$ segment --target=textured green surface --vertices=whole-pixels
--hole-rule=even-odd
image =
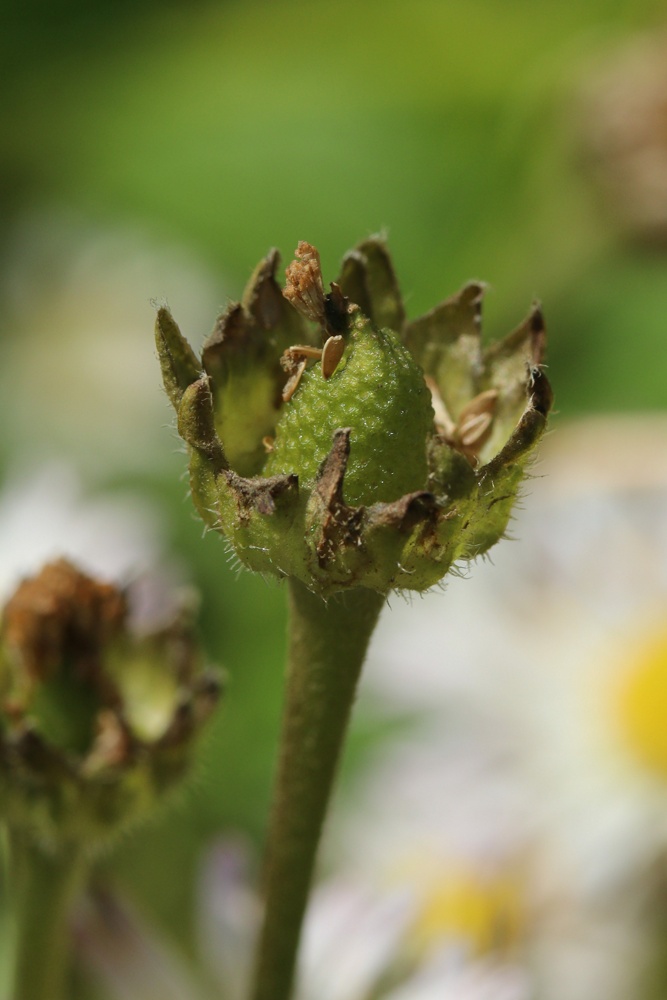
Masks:
[[[352,428],[350,458],[344,484],[344,499],[351,504],[368,504],[393,501],[405,493],[425,488],[427,479],[426,440],[434,422],[430,396],[423,379],[423,373],[392,331],[375,329],[360,313],[354,323],[342,362],[329,380],[325,382],[318,365],[306,372],[296,393],[286,405],[277,429],[274,449],[265,468],[265,475],[297,472],[301,486],[312,486],[320,465],[330,450],[334,430],[345,427]]]

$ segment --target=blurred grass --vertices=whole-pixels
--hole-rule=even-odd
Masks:
[[[240,288],[257,259],[273,243],[287,255],[300,237],[317,241],[327,271],[333,274],[343,250],[366,234],[387,227],[401,280],[413,314],[475,276],[491,283],[489,311],[494,332],[515,324],[535,294],[545,299],[555,334],[552,358],[561,408],[596,409],[606,401],[586,389],[594,374],[589,355],[612,342],[623,352],[623,329],[605,336],[602,322],[586,325],[580,368],[589,377],[584,385],[570,375],[558,344],[572,345],[585,327],[578,312],[558,305],[589,285],[614,236],[575,166],[568,105],[589,60],[636,27],[653,24],[660,10],[658,3],[544,2],[538,12],[526,2],[390,3],[340,1],[315,7],[298,2],[149,7],[86,47],[85,35],[20,66],[7,84],[7,123],[0,140],[0,155],[7,177],[23,177],[23,198],[68,203],[102,224],[138,218],[159,237],[196,246]],[[662,386],[634,366],[624,379],[641,383],[643,405],[662,405]],[[606,399],[612,408],[637,406],[637,392],[620,384]],[[644,310],[647,347],[655,340],[657,308],[667,305],[665,297],[656,295],[655,308]],[[614,264],[623,273],[624,259],[617,254]]]
[[[26,178],[26,198],[63,201],[103,223],[138,218],[159,237],[197,246],[240,288],[257,259],[274,243],[287,255],[300,237],[317,241],[327,271],[333,274],[343,251],[362,236],[386,227],[411,312],[420,312],[473,276],[490,282],[489,311],[494,332],[515,324],[535,294],[545,299],[556,335],[553,357],[561,407],[578,410],[599,408],[605,401],[570,378],[557,344],[574,342],[584,323],[574,309],[558,311],[559,301],[586,288],[589,267],[596,271],[614,236],[576,168],[568,123],[569,101],[588,60],[636,27],[654,23],[659,4],[544,2],[537,13],[527,2],[389,3],[340,1],[315,7],[300,2],[169,6],[159,12],[151,8],[95,45],[56,46],[9,79],[7,125],[0,140],[0,155],[8,175]],[[641,375],[643,405],[662,405],[661,385]],[[621,386],[607,399],[613,408],[637,406],[636,393]],[[593,351],[602,347],[602,322],[585,327]],[[656,309],[646,309],[646,345],[654,341]],[[580,367],[593,379],[586,344]],[[622,329],[612,340],[623,352]]]
[[[408,5],[392,0],[343,0],[317,5],[300,2],[84,5],[4,4],[0,52],[6,114],[0,140],[0,207],[5,217],[0,250],[12,253],[12,219],[53,205],[102,227],[141,225],[154,241],[190,246],[221,275],[221,292],[238,295],[253,266],[272,244],[288,254],[302,237],[320,246],[325,272],[334,277],[341,254],[361,237],[386,227],[410,314],[425,310],[472,277],[490,282],[487,329],[497,336],[518,322],[535,295],[542,297],[552,334],[550,368],[561,413],[664,406],[664,318],[667,312],[664,260],[624,244],[578,166],[572,109],[588,64],[636,30],[649,29],[665,15],[659,2],[545,0],[538,6],[525,0],[418,0]],[[177,480],[117,471],[108,483],[142,489],[169,517],[172,549],[187,558],[203,595],[202,629],[209,650],[230,671],[229,695],[207,743],[199,776],[179,806],[127,844],[109,866],[184,941],[197,851],[222,828],[241,828],[258,841],[265,820],[282,682],[285,613],[282,589],[227,569],[222,542],[202,537]],[[6,416],[1,454],[12,454]],[[187,331],[195,341],[208,331]]]

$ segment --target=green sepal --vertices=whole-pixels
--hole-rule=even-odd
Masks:
[[[183,395],[177,414],[178,431],[183,440],[192,448],[203,453],[211,462],[215,472],[228,466],[221,443],[217,435],[214,422],[213,401],[209,379],[205,374],[188,386]]]
[[[482,301],[485,285],[472,281],[455,294],[421,317],[407,324],[403,338],[406,345],[422,368],[425,375],[434,379],[440,394],[451,417],[456,420],[464,406],[478,393],[478,381],[482,372],[481,333],[481,317]]]
[[[157,313],[155,329],[156,346],[161,368],[164,387],[174,408],[178,409],[184,392],[189,385],[202,375],[202,370],[195,354],[166,307],[160,307]]]
[[[427,452],[429,469],[428,488],[437,495],[445,497],[449,500],[468,496],[474,488],[475,482],[475,472],[469,461],[458,451],[449,445],[440,435],[434,434],[430,439]]]
[[[539,305],[535,303],[528,315],[516,329],[503,339],[490,345],[484,352],[483,363],[484,372],[479,385],[479,390],[494,389],[498,392],[492,433],[482,449],[482,459],[489,459],[501,449],[514,429],[525,407],[527,378],[530,370],[541,365],[544,359],[546,336],[543,315]]]
[[[384,240],[377,235],[361,242],[344,257],[338,283],[344,295],[353,303],[359,306],[362,312],[379,328],[387,327],[400,334],[405,324],[405,312],[395,272]]]
[[[281,354],[289,347],[296,344],[314,344],[318,342],[317,333],[284,298],[274,276],[280,259],[275,248],[260,263],[253,273],[240,303],[231,303],[217,321],[203,348],[202,365],[211,379],[216,427],[231,465],[240,475],[253,476],[260,472],[266,457],[262,439],[273,436],[281,402],[281,392],[286,376],[280,365]]]
[[[209,379],[205,374],[189,386],[184,394],[178,410],[178,432],[190,448],[189,475],[191,494],[199,515],[210,528],[220,527],[220,517],[217,505],[218,496],[217,477],[221,471],[229,467],[215,429],[212,398]]]
[[[279,475],[267,478],[262,477],[244,478],[230,470],[222,473],[216,478],[217,496],[217,508],[220,514],[219,530],[227,537],[239,562],[248,568],[258,572],[275,574],[279,576],[296,575],[295,567],[303,561],[303,544],[298,529],[294,535],[294,527],[300,522],[301,504],[297,475]]]
[[[221,531],[224,520],[220,512],[218,478],[205,453],[192,449],[190,453],[189,464],[189,483],[191,496],[197,512],[204,523],[209,529]]]
[[[521,484],[525,480],[527,468],[532,460],[536,447],[546,428],[548,414],[551,408],[553,399],[551,387],[542,370],[536,367],[530,370],[528,383],[530,396],[519,422],[503,448],[484,466],[476,474],[478,484],[466,527],[466,541],[461,554],[463,558],[472,559],[484,553],[505,535]]]

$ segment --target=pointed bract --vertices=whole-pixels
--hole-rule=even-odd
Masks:
[[[341,273],[337,282],[344,295],[359,306],[366,316],[378,327],[387,327],[400,334],[405,324],[405,312],[395,273],[385,242],[379,237],[375,236],[364,241],[346,255],[343,261]]]
[[[160,307],[157,314],[155,332],[157,351],[161,367],[164,387],[173,406],[177,408],[186,388],[201,375],[201,367],[192,349],[166,307]]]
[[[484,285],[474,282],[466,285],[455,295],[447,299],[428,313],[407,325],[404,336],[405,343],[424,371],[425,375],[433,378],[441,398],[452,420],[456,421],[462,408],[478,392],[478,384],[482,369],[481,340],[481,316]]]
[[[285,299],[274,275],[280,259],[277,250],[272,250],[260,263],[251,277],[240,303],[231,303],[217,320],[213,331],[204,344],[201,365],[212,381],[215,424],[230,463],[241,475],[254,475],[260,473],[265,457],[263,439],[273,434],[278,418],[285,375],[280,363],[281,356],[291,344],[318,343],[316,333]]]

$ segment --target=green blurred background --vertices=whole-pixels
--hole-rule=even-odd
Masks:
[[[106,867],[160,923],[188,945],[192,877],[200,849],[221,830],[241,830],[259,842],[265,820],[282,680],[284,593],[279,587],[228,570],[223,545],[202,532],[192,518],[166,403],[160,396],[151,338],[153,297],[166,297],[190,338],[200,344],[228,296],[238,296],[254,264],[274,244],[287,262],[298,238],[315,242],[331,279],[345,250],[370,233],[386,230],[410,315],[417,315],[473,277],[489,282],[485,332],[497,337],[517,324],[535,296],[543,300],[550,334],[550,372],[562,421],[586,412],[657,409],[665,405],[666,264],[661,237],[621,209],[631,203],[589,140],[599,112],[589,88],[636,37],[650,38],[663,28],[664,5],[653,0],[520,0],[272,2],[17,2],[2,4],[0,79],[4,109],[0,143],[0,468],[5,472],[57,456],[72,460],[89,489],[134,490],[149,499],[164,521],[169,552],[183,563],[203,595],[202,630],[211,658],[227,667],[231,685],[194,784],[165,816],[124,845]],[[354,733],[352,764],[394,723],[365,708]]]

